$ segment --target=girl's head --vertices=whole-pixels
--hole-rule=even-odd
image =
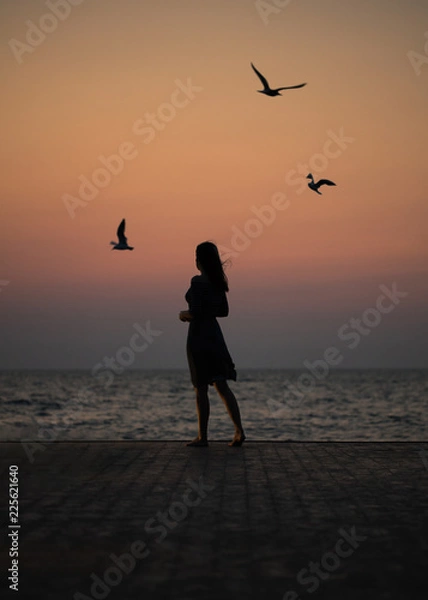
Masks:
[[[224,263],[222,263],[219,254],[217,247],[214,243],[207,241],[198,245],[196,249],[196,264],[199,269],[204,271],[204,272],[212,284],[217,288],[223,291],[229,291],[228,281],[223,268]]]

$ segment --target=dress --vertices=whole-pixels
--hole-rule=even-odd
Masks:
[[[230,379],[236,381],[236,374],[235,367],[225,342],[220,326],[217,321],[216,317],[227,317],[229,310],[226,292],[217,290],[205,276],[201,275],[192,278],[190,287],[185,296],[190,311],[193,317],[189,324],[186,349],[192,384],[196,387],[208,384],[212,385],[214,381]]]

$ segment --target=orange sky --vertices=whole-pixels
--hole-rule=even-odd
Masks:
[[[37,25],[51,11],[45,2],[20,1],[0,8],[1,64],[4,87],[0,102],[4,117],[1,190],[2,224],[0,280],[11,282],[0,289],[5,338],[3,367],[91,367],[105,354],[112,353],[128,339],[133,323],[149,321],[164,333],[144,356],[139,356],[134,367],[185,367],[185,326],[177,318],[194,266],[194,247],[206,238],[235,251],[229,274],[231,317],[222,323],[238,366],[300,367],[303,359],[314,358],[334,341],[338,327],[376,303],[380,285],[395,282],[410,294],[348,358],[345,366],[427,366],[427,189],[426,185],[428,62],[428,7],[426,2],[357,2],[292,0],[286,8],[271,12],[265,25],[254,1],[193,1],[153,3],[84,0],[32,51],[17,55],[15,39],[25,44],[29,20]],[[81,176],[91,179],[102,164],[99,158],[114,155],[126,143],[133,156],[86,205],[67,212],[63,195],[78,197]],[[279,191],[289,203],[285,210],[270,209],[273,218],[245,248],[236,251],[233,235],[255,218],[254,207],[268,206]],[[251,60],[274,87],[307,82],[307,86],[272,99],[256,92],[261,85],[250,67]],[[111,252],[109,245],[123,216],[134,252]],[[316,179],[327,177],[338,183],[318,196],[305,186],[308,167]],[[410,50],[422,56],[418,74],[408,58]],[[152,114],[160,127],[139,135]],[[349,140],[341,147],[327,141],[341,132]],[[190,94],[177,90],[190,79],[197,90]]]

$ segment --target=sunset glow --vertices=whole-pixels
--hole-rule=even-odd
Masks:
[[[162,334],[150,350],[138,358],[134,368],[185,367],[185,325],[177,320],[190,279],[195,274],[194,255],[197,243],[212,239],[230,259],[230,318],[222,323],[238,366],[298,368],[305,358],[314,358],[334,341],[340,326],[376,304],[380,285],[396,285],[409,294],[342,366],[427,366],[427,174],[428,8],[426,2],[355,2],[295,0],[268,15],[265,23],[255,2],[244,1],[203,3],[195,1],[151,3],[86,0],[71,6],[70,14],[30,52],[19,53],[12,38],[28,45],[26,20],[37,24],[50,9],[47,2],[20,1],[0,7],[4,90],[0,102],[4,120],[1,159],[3,166],[1,190],[2,226],[0,277],[0,300],[3,317],[2,368],[92,368],[101,356],[116,349],[129,337],[134,323],[150,321]],[[257,93],[260,83],[249,65],[252,61],[274,86],[308,83],[273,99]],[[127,235],[134,252],[112,252],[109,245],[122,218],[126,218]],[[337,182],[317,195],[307,187],[307,173]],[[421,55],[420,63],[407,55],[412,51]]]

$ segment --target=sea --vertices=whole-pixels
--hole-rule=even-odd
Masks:
[[[97,381],[90,371],[0,371],[0,441],[44,441],[139,440],[143,441],[190,440],[197,435],[197,423],[195,397],[188,370],[131,370],[115,375],[108,381]],[[428,370],[340,370],[314,374],[297,370],[241,369],[236,382],[229,382],[239,403],[242,420],[248,441],[428,441]],[[209,440],[231,440],[234,430],[224,405],[214,388],[210,387],[210,405]]]

